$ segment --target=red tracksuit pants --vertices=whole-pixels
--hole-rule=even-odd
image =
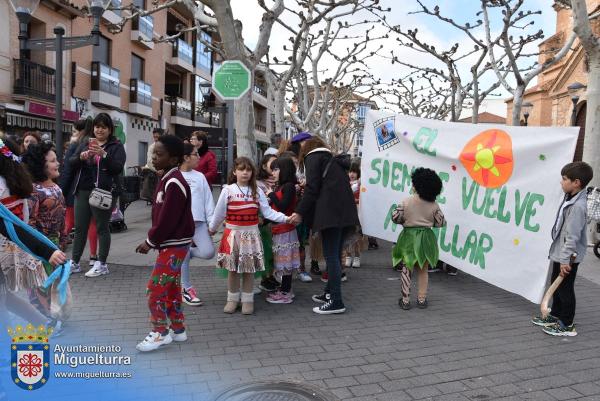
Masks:
[[[161,333],[167,332],[169,328],[176,332],[181,332],[184,328],[184,316],[182,310],[182,300],[180,280],[180,272],[181,266],[190,246],[186,246],[165,248],[160,250],[147,287],[148,304],[151,316],[150,319],[153,327],[153,331]]]

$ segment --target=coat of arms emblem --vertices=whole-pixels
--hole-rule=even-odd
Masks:
[[[25,327],[18,325],[13,329],[9,327],[8,332],[11,339],[11,374],[13,382],[18,386],[26,390],[35,390],[46,384],[49,378],[50,368],[50,356],[48,339],[52,332],[52,328],[46,329],[44,325],[37,327],[29,324]]]

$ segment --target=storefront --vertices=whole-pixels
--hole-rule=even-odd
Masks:
[[[24,105],[10,104],[5,104],[0,111],[0,116],[2,116],[2,127],[8,135],[15,135],[22,137],[25,132],[30,131],[38,131],[42,134],[49,134],[52,140],[56,143],[56,133],[55,108],[44,104],[27,101]],[[63,110],[63,122],[62,127],[63,143],[68,144],[73,128],[73,124],[79,117],[76,112],[69,110]]]

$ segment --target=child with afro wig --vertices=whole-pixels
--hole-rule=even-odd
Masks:
[[[405,310],[410,309],[410,291],[412,270],[416,267],[418,276],[418,287],[417,308],[427,308],[428,266],[436,266],[439,256],[439,251],[435,235],[431,227],[441,227],[447,225],[444,216],[436,199],[442,190],[442,182],[436,172],[427,168],[417,168],[411,175],[413,195],[405,199],[397,206],[392,215],[392,220],[396,223],[404,226],[392,251],[393,265],[398,265],[401,261],[406,265],[402,268],[401,279],[402,296],[399,300],[400,307]]]

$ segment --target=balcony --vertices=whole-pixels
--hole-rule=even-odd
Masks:
[[[13,64],[14,66],[14,95],[20,95],[29,96],[48,101],[55,101],[55,70],[46,66],[42,65],[23,59],[15,59]]]
[[[256,141],[264,143],[270,143],[270,140],[267,134],[267,127],[261,124],[256,124],[255,122],[255,128],[254,133]]]
[[[253,92],[253,100],[259,104],[264,107],[268,107],[267,91],[265,87],[256,83],[252,88]]]
[[[139,16],[132,19],[131,41],[133,41],[148,49],[154,49],[154,42],[151,41],[153,38],[154,18],[151,16]]]
[[[195,58],[195,74],[207,80],[211,80],[212,54],[208,48],[200,40],[196,41]],[[203,31],[202,33],[203,39],[209,42],[211,41],[211,37]]]
[[[112,0],[107,10],[102,14],[102,18],[108,22],[112,24],[116,24],[121,21],[121,12],[120,8],[122,7],[122,0]]]
[[[181,39],[177,39],[173,44],[171,58],[169,64],[184,72],[194,72],[193,59],[193,47]]]
[[[259,132],[264,133],[266,134],[267,128],[266,130],[266,126],[258,124],[255,124],[255,130]]]
[[[175,97],[170,98],[171,106],[171,115],[170,120],[171,124],[176,124],[190,126],[194,126],[192,119],[192,106],[191,102],[181,98]]]
[[[91,75],[91,86],[90,99],[92,103],[97,103],[116,108],[121,108],[120,89],[120,71],[98,61],[92,62]]]
[[[138,79],[130,79],[130,89],[129,112],[149,117],[152,117],[152,88],[150,84]]]

